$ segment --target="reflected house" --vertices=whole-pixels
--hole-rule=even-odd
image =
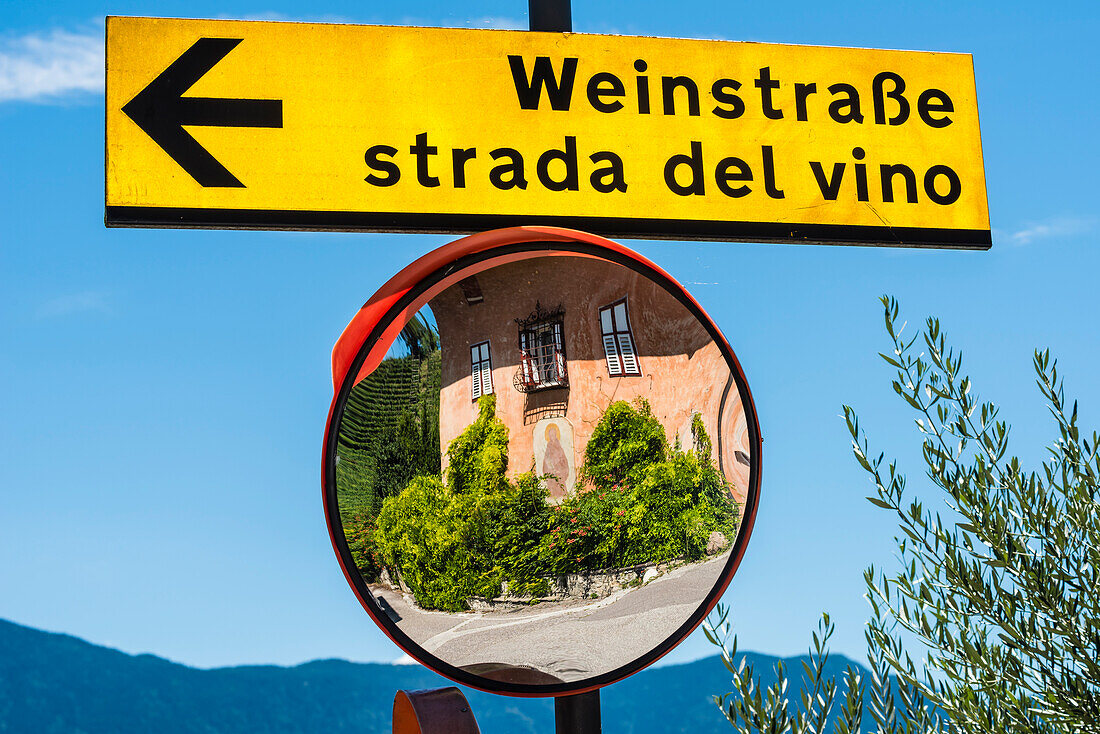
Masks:
[[[547,481],[551,496],[559,499],[575,487],[589,436],[608,405],[615,400],[646,399],[672,442],[678,438],[684,448],[692,447],[691,426],[693,414],[699,413],[713,443],[713,459],[733,486],[737,502],[744,502],[749,470],[747,425],[741,399],[731,373],[716,343],[684,305],[653,281],[627,268],[599,259],[576,256],[553,256],[516,261],[484,271],[440,292],[429,304],[439,328],[442,351],[442,388],[440,398],[440,438],[443,449],[477,417],[479,396],[496,394],[498,416],[509,429],[509,476],[531,470],[556,477]]]

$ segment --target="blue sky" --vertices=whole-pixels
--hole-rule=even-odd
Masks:
[[[246,18],[482,27],[526,27],[525,1],[454,4],[413,0],[388,5],[332,1],[306,12],[288,1],[7,3],[0,7],[0,490],[0,618],[201,666],[261,662],[292,663],[322,657],[393,661],[400,653],[373,625],[347,587],[329,545],[320,498],[320,447],[331,390],[328,355],[343,326],[376,287],[409,261],[453,238],[442,236],[123,230],[103,228],[102,20],[106,14]],[[1030,374],[1032,348],[1051,346],[1089,427],[1095,425],[1100,398],[1095,308],[1100,220],[1095,199],[1099,11],[1093,3],[973,2],[630,2],[573,3],[576,31],[967,52],[974,54],[994,246],[988,253],[719,243],[627,242],[685,283],[726,333],[741,360],[757,404],[765,442],[762,501],[752,542],[728,593],[743,648],[785,654],[802,651],[822,609],[836,620],[835,650],[861,657],[864,603],[861,571],[869,562],[890,565],[893,525],[864,499],[871,488],[850,455],[840,405],[855,405],[874,446],[896,450],[915,487],[922,486],[916,429],[889,387],[890,370],[875,354],[886,346],[878,295],[895,294],[912,325],[930,313],[940,316],[984,396],[998,401],[1014,427],[1015,451],[1036,462],[1053,431]],[[712,652],[697,634],[669,658],[680,661]]]

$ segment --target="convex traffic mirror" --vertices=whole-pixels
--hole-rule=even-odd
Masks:
[[[324,448],[324,500],[333,545],[348,580],[370,617],[410,656],[455,681],[486,690],[517,695],[559,695],[597,688],[632,674],[669,651],[699,624],[725,590],[745,550],[755,513],[760,477],[760,431],[743,373],[726,339],[692,297],[657,265],[613,242],[578,232],[547,228],[513,228],[468,237],[434,251],[403,270],[372,297],[346,329],[333,353],[335,392]]]

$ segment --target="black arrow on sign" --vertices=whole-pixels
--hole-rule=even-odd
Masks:
[[[201,38],[121,109],[123,112],[203,187],[243,187],[245,186],[190,135],[182,126],[282,128],[282,100],[272,100],[181,97],[244,39]]]

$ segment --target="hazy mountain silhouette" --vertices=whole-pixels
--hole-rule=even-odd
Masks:
[[[389,733],[394,691],[452,684],[418,665],[359,664],[338,660],[320,660],[292,667],[248,666],[200,670],[149,655],[130,655],[64,634],[49,633],[0,620],[0,731],[4,734],[299,734]],[[717,656],[690,663],[647,670],[601,691],[604,732],[612,734],[732,732],[710,697],[730,689],[729,677]],[[547,734],[554,731],[552,699],[514,699],[464,689],[484,734]],[[749,653],[760,669],[770,670],[777,658]],[[839,675],[850,661],[835,654],[828,665]],[[796,676],[802,667],[792,658],[789,672]]]

